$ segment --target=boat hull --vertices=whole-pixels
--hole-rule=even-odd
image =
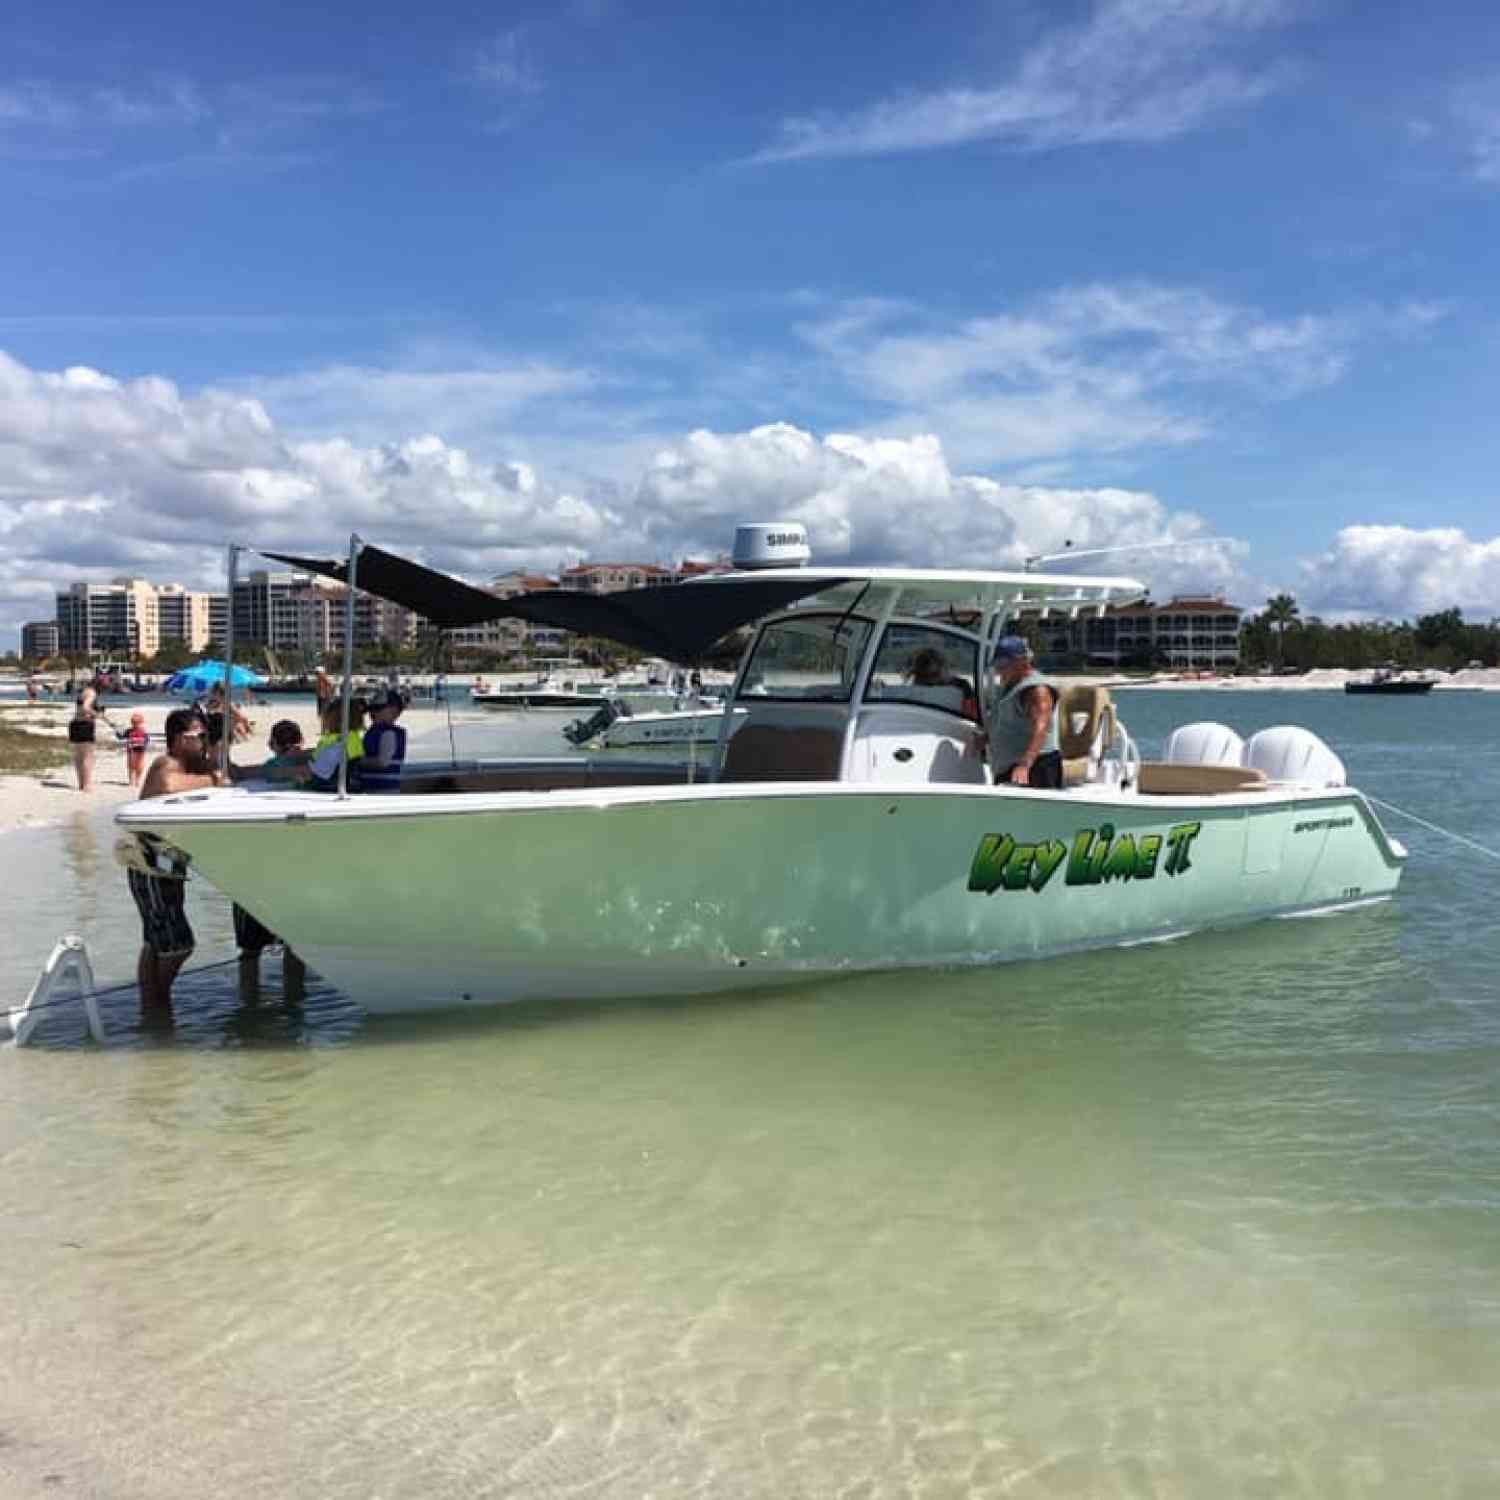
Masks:
[[[600,739],[605,749],[622,749],[656,745],[715,744],[722,728],[724,710],[720,708],[637,714],[617,719],[604,730]],[[736,710],[736,718],[744,718],[745,710]]]
[[[597,707],[606,700],[601,693],[586,694],[562,691],[536,691],[530,692],[518,690],[512,692],[470,693],[473,705],[496,709],[576,709],[584,707]]]
[[[1429,693],[1435,685],[1432,681],[1400,681],[1398,682],[1345,682],[1345,692],[1350,694],[1411,696]]]
[[[133,804],[119,815],[125,826],[154,831],[191,855],[196,871],[284,937],[318,972],[372,1011],[406,1011],[528,999],[710,992],[862,970],[1007,962],[1384,899],[1397,888],[1403,859],[1357,791],[1235,798],[1116,798],[958,787],[796,783],[535,794],[465,794],[339,801],[310,794],[225,792]]]

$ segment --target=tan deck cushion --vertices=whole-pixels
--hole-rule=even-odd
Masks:
[[[1150,795],[1212,795],[1263,789],[1268,784],[1264,773],[1255,769],[1236,766],[1158,762],[1141,762],[1139,769],[1139,792]]]

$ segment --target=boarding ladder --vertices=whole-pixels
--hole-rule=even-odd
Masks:
[[[81,1004],[86,1015],[90,1036],[101,1045],[106,1041],[106,1034],[95,991],[94,975],[84,942],[77,935],[65,935],[55,944],[28,996],[20,1006],[0,1013],[9,1022],[14,1047],[25,1047],[45,1013],[70,1001]]]

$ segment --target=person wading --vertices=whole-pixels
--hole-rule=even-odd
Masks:
[[[172,982],[195,947],[195,938],[184,911],[186,863],[168,854],[154,837],[147,835],[135,838],[135,849],[127,864],[127,880],[142,921],[143,943],[138,962],[138,980],[144,1009],[170,1012]],[[141,793],[141,800],[220,785],[222,779],[206,756],[203,720],[190,709],[178,709],[168,715],[165,726],[166,751],[149,766]]]

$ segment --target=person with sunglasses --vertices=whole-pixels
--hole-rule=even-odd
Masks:
[[[195,948],[195,938],[183,908],[187,864],[150,835],[138,835],[124,856],[128,884],[142,921],[143,939],[137,971],[143,1007],[158,1013],[170,1011],[172,981]],[[223,784],[221,775],[208,758],[205,739],[206,725],[192,709],[176,709],[167,716],[164,736],[167,749],[149,766],[141,792],[142,800]]]

